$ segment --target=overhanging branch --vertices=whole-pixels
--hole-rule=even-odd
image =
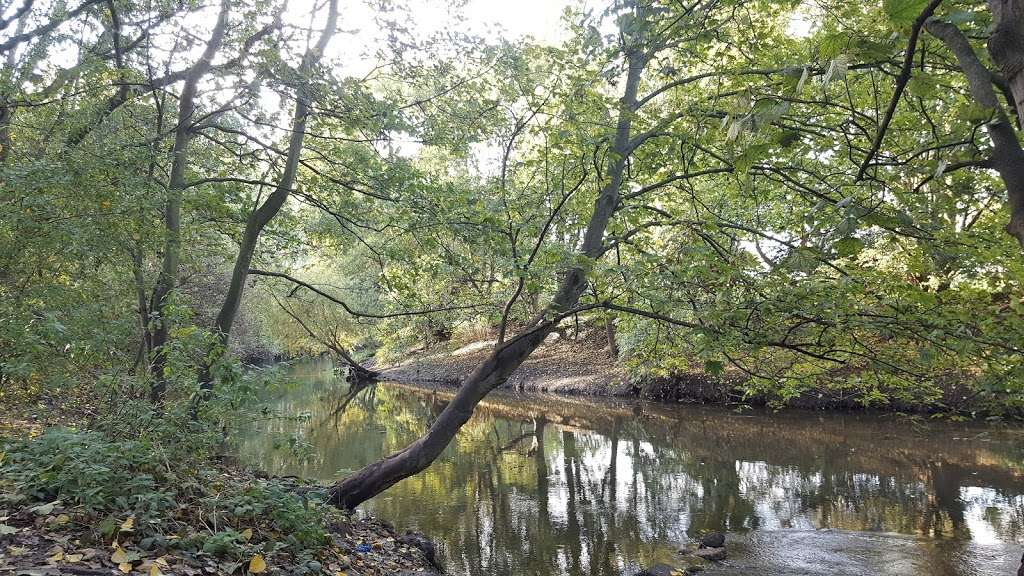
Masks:
[[[299,288],[304,288],[342,307],[346,312],[355,317],[381,319],[426,315],[450,311],[480,309],[484,305],[470,305],[446,307],[388,313],[374,313],[355,310],[344,301],[308,283],[284,273],[250,268],[247,273],[251,275],[280,278],[295,284]]]

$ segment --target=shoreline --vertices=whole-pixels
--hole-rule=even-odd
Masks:
[[[713,377],[700,370],[642,379],[630,379],[621,361],[610,358],[604,340],[591,338],[576,340],[560,338],[542,345],[498,390],[530,392],[577,396],[630,398],[672,404],[714,405],[728,407],[811,410],[817,412],[964,416],[979,421],[991,416],[1015,422],[1024,420],[1024,414],[993,414],[975,400],[977,393],[968,385],[952,379],[939,385],[939,397],[891,399],[883,403],[868,400],[864,391],[853,388],[823,385],[810,388],[791,398],[784,399],[763,394],[751,394],[742,387],[747,380],[735,372]],[[432,385],[454,388],[486,358],[494,341],[481,340],[453,349],[440,347],[409,351],[402,362],[378,367],[382,380],[409,384]]]

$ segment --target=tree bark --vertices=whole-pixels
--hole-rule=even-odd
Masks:
[[[200,389],[205,392],[212,390],[214,378],[211,372],[212,365],[222,356],[228,345],[231,329],[239,309],[248,273],[260,234],[266,226],[280,211],[295,185],[297,172],[305,137],[307,120],[311,107],[311,96],[307,82],[314,67],[321,58],[327,45],[337,28],[338,12],[338,0],[331,0],[328,6],[328,17],[323,31],[316,44],[307,50],[300,65],[298,82],[296,88],[296,102],[284,169],[274,190],[259,207],[252,212],[247,219],[241,243],[235,261],[229,287],[213,328],[216,335],[219,349],[206,357],[200,369]]]
[[[14,107],[8,103],[8,95],[4,93],[0,93],[0,166],[6,163],[9,154],[12,141],[10,131],[14,113]],[[9,82],[13,85],[17,82],[15,65],[17,64],[16,57],[16,53],[13,49],[6,54],[5,65],[2,73],[11,75]],[[24,28],[26,19],[25,17],[19,17],[15,32],[16,35],[21,34]]]
[[[993,30],[986,45],[993,61],[1000,69],[1010,88],[1019,120],[1024,126],[1024,0],[989,0],[988,5],[993,17]]]
[[[199,83],[210,69],[212,60],[222,45],[228,24],[230,11],[230,0],[221,0],[219,16],[202,55],[189,70],[186,76],[179,101],[179,108],[172,151],[172,165],[168,183],[164,214],[165,238],[162,265],[152,296],[150,310],[154,324],[152,338],[154,357],[151,367],[153,379],[150,396],[154,403],[159,404],[163,401],[167,386],[167,371],[169,327],[166,311],[169,298],[176,286],[180,257],[180,231],[182,196],[186,183],[186,169],[188,162],[188,150],[193,137],[192,122],[196,108],[195,99]]]
[[[609,315],[605,320],[605,324],[606,338],[608,346],[610,358],[615,359],[619,357],[619,350],[616,339],[616,331],[614,323],[614,319]]]
[[[497,345],[488,358],[464,381],[455,395],[425,434],[404,449],[364,468],[335,484],[330,491],[330,502],[336,506],[350,509],[382,492],[399,481],[426,469],[441,453],[471,416],[477,404],[492,390],[502,384],[544,340],[566,313],[574,307],[587,286],[587,269],[578,263],[566,272],[555,295],[545,311],[544,317],[536,327],[526,329],[504,343]],[[583,260],[596,260],[603,252],[605,231],[620,199],[620,190],[627,159],[632,150],[631,133],[640,79],[650,55],[633,46],[626,49],[627,75],[623,96],[620,100],[617,124],[604,186],[595,202],[578,256]]]
[[[993,144],[992,166],[999,174],[1007,189],[1008,202],[1011,216],[1005,230],[1024,247],[1024,152],[1017,138],[1014,128],[999,102],[992,84],[990,71],[980,60],[967,39],[956,26],[936,19],[931,19],[926,24],[926,30],[941,40],[954,55],[967,80],[971,96],[981,105],[994,111],[994,119],[985,125]],[[1008,3],[994,1],[990,4]]]

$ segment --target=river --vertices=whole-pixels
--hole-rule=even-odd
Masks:
[[[1024,430],[1012,428],[913,420],[894,416],[748,411],[639,402],[496,393],[489,396],[438,462],[362,506],[362,511],[435,538],[448,572],[455,575],[621,575],[660,561],[673,561],[680,546],[710,529],[728,533],[729,559],[706,573],[727,576],[864,576],[868,575],[1009,576],[1016,574],[1024,542]],[[269,472],[330,481],[400,448],[421,434],[442,408],[451,392],[383,382],[362,391],[341,409],[347,386],[331,374],[329,365],[309,363],[294,367],[292,381],[270,400],[280,417],[258,423],[238,440],[240,459]]]

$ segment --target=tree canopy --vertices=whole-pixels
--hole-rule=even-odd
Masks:
[[[689,373],[737,379],[743,392],[782,405],[805,394],[840,395],[865,406],[917,406],[941,412],[1017,416],[1024,410],[1024,292],[1024,152],[1019,141],[1024,112],[1024,3],[1017,1],[888,0],[874,4],[819,0],[617,0],[589,9],[569,3],[558,43],[473,34],[453,25],[425,33],[407,5],[373,6],[373,43],[346,26],[362,4],[332,0],[295,7],[273,0],[222,0],[218,3],[27,0],[0,3],[0,397],[60,393],[94,383],[156,403],[188,402],[198,411],[204,398],[231,387],[240,359],[330,350],[352,364],[370,354],[392,360],[422,342],[482,331],[495,339],[494,354],[465,383],[433,434],[412,447],[443,447],[476,405],[567,318],[606,325],[621,358],[637,381]],[[422,454],[365,492],[342,484],[339,498],[349,504],[433,459]]]

